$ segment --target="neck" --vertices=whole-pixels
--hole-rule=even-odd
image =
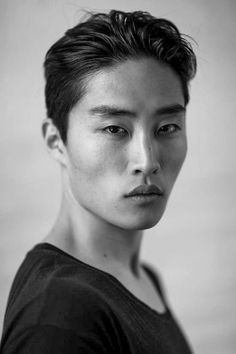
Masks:
[[[115,226],[99,218],[72,201],[64,194],[62,198],[61,208],[54,226],[45,241],[51,242],[66,252],[83,261],[91,265],[111,273],[116,276],[128,273],[135,278],[139,278],[140,274],[140,248],[142,237],[142,231],[136,230],[125,230]]]

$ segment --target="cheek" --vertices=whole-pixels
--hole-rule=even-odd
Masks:
[[[175,158],[176,162],[176,165],[180,167],[178,168],[180,169],[186,157],[187,151],[187,141],[186,136],[184,139],[180,139],[180,140],[177,145],[175,150],[176,152]]]
[[[163,150],[163,162],[162,160],[164,170],[168,171],[169,175],[169,178],[175,180],[182,166],[186,156],[187,152],[187,141],[185,137],[184,139],[180,139],[174,142],[167,147],[166,146]]]
[[[77,178],[78,181],[87,183],[91,181],[93,182],[102,179],[111,177],[116,173],[122,173],[124,166],[124,156],[120,151],[115,144],[110,144],[99,139],[95,139],[93,135],[93,137],[87,137],[87,139],[81,139],[70,151],[70,174]]]

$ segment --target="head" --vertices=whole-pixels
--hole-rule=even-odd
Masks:
[[[175,71],[181,82],[186,106],[189,100],[189,91],[188,84],[195,74],[196,70],[196,59],[190,44],[183,37],[175,25],[168,20],[155,18],[148,13],[139,11],[128,13],[113,10],[108,14],[93,14],[87,20],[68,30],[63,37],[56,42],[49,50],[44,63],[46,83],[45,91],[47,114],[53,121],[59,131],[64,144],[67,140],[68,117],[72,109],[85,93],[87,80],[95,73],[132,58],[151,57],[161,63],[165,63]]]
[[[189,99],[189,82],[194,77],[196,69],[196,58],[189,43],[180,34],[176,26],[167,20],[154,18],[150,14],[141,12],[126,13],[112,10],[109,14],[94,14],[84,22],[67,31],[65,35],[51,47],[46,56],[45,65],[46,88],[45,92],[48,118],[58,133],[55,141],[59,141],[63,149],[58,149],[59,144],[51,144],[51,149],[56,157],[61,163],[67,177],[67,185],[79,206],[107,222],[122,228],[135,229],[142,229],[151,227],[157,223],[163,214],[169,195],[185,158],[187,148],[185,126],[185,112]],[[143,186],[142,194],[149,194],[129,197],[129,193],[138,186]],[[144,190],[149,185],[156,186],[159,191],[149,190]]]

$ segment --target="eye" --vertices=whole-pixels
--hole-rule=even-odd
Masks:
[[[112,135],[120,136],[124,136],[128,133],[127,132],[124,128],[114,125],[112,125],[107,127],[103,130],[106,132]]]
[[[168,125],[164,125],[158,130],[158,134],[165,135],[169,135],[173,134],[182,128],[179,128],[181,127],[175,124],[166,124]]]

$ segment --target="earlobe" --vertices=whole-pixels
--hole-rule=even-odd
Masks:
[[[66,149],[59,132],[57,128],[53,122],[52,119],[48,118],[43,121],[42,126],[42,134],[47,147],[47,149],[51,156],[63,165],[66,165]]]

